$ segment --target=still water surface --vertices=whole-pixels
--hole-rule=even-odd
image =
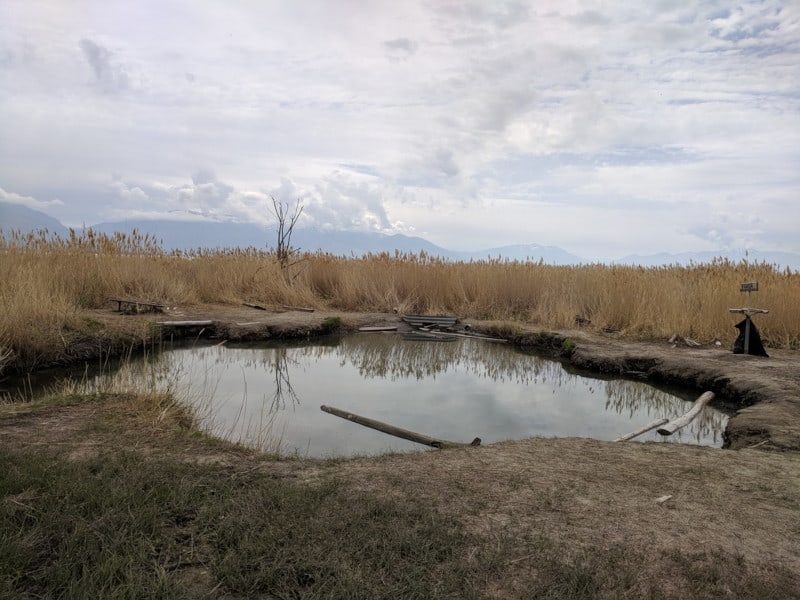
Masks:
[[[433,437],[466,442],[480,436],[484,444],[510,439],[575,436],[611,440],[658,417],[674,418],[684,413],[699,393],[669,393],[638,381],[581,376],[567,371],[561,363],[516,350],[508,346],[467,339],[450,342],[405,341],[392,334],[361,334],[284,345],[269,344],[181,348],[162,352],[157,359],[166,372],[177,375],[178,386],[204,420],[205,429],[218,436],[284,454],[319,457],[419,450],[425,447],[366,428],[320,411],[320,405],[329,405]],[[727,414],[709,406],[690,426],[665,439],[653,431],[636,439],[653,440],[721,446]]]

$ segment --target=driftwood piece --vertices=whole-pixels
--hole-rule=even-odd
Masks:
[[[482,334],[474,333],[441,332],[431,331],[430,335],[449,336],[459,337],[473,339],[489,342],[498,343],[508,343],[507,339],[493,337]]]
[[[123,306],[125,306],[128,311],[140,312],[140,307],[143,307],[152,311],[153,312],[162,312],[165,308],[164,304],[150,302],[133,299],[126,299],[117,297],[113,297],[108,300],[118,303],[118,307],[117,312],[123,312]]]
[[[434,438],[384,423],[329,406],[322,405],[320,410],[339,417],[376,430],[417,443],[440,449],[480,445],[481,440],[477,437],[469,444],[448,441]]]
[[[358,329],[359,332],[386,332],[397,331],[398,327],[396,326],[365,326]]]
[[[669,420],[665,418],[661,418],[653,421],[633,431],[613,440],[615,442],[624,441],[632,439],[644,433],[669,422]]]
[[[667,436],[684,427],[690,423],[703,409],[706,405],[714,399],[715,395],[713,392],[707,391],[700,396],[695,402],[689,411],[682,416],[658,428],[657,432],[662,435]]]
[[[310,312],[314,312],[315,310],[314,308],[306,307],[300,307],[285,305],[281,307],[286,310],[295,311]]]
[[[245,302],[242,305],[259,310],[265,311],[268,309],[265,307],[257,304]]]
[[[163,321],[157,322],[158,325],[170,327],[187,327],[204,326],[208,326],[213,324],[213,320],[196,320],[192,321]]]

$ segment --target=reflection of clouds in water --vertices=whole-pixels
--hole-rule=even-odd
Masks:
[[[570,373],[557,361],[527,354],[508,346],[461,338],[453,342],[406,341],[392,334],[363,334],[344,337],[334,343],[314,341],[277,346],[211,347],[193,349],[194,361],[206,366],[205,378],[210,371],[225,372],[230,380],[238,377],[263,397],[262,402],[247,404],[247,391],[240,392],[242,408],[235,418],[244,422],[244,412],[258,408],[260,423],[271,414],[300,411],[303,416],[294,420],[318,439],[334,426],[327,415],[319,423],[318,404],[342,402],[352,410],[387,421],[414,419],[408,426],[433,427],[442,436],[453,421],[459,434],[469,420],[469,431],[494,427],[495,439],[536,435],[584,435],[610,440],[654,418],[674,418],[686,412],[691,404],[642,382],[623,380],[606,381]],[[727,417],[712,409],[706,409],[691,425],[666,440],[719,444]]]
[[[595,380],[569,373],[557,361],[523,353],[509,346],[464,339],[453,342],[398,342],[396,335],[369,335],[344,338],[338,348],[329,350],[339,352],[343,366],[347,360],[358,369],[362,376],[395,379],[413,377],[420,379],[458,368],[465,369],[480,377],[502,382],[510,381],[520,384],[548,383],[554,387],[585,387],[592,395],[596,389],[604,389],[606,397],[605,409],[621,414],[627,411],[629,419],[644,412],[654,418],[676,419],[688,410],[690,403],[676,401],[675,396],[642,382],[627,380]],[[727,417],[718,411],[706,409],[691,424],[671,437],[680,440],[685,437],[699,441],[706,436],[712,436],[716,443],[727,422]]]

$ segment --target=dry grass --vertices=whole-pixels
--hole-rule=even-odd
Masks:
[[[0,340],[27,364],[35,364],[35,358],[86,333],[80,310],[108,306],[108,297],[121,296],[171,305],[255,301],[261,304],[289,304],[348,311],[390,311],[456,314],[464,318],[523,321],[544,328],[573,328],[577,316],[591,320],[593,327],[620,330],[628,337],[641,339],[666,338],[675,333],[708,342],[715,339],[731,344],[736,332],[733,325],[738,318],[727,311],[749,302],[738,290],[743,281],[759,281],[760,288],[752,302],[771,311],[757,321],[765,341],[770,347],[800,347],[800,274],[766,264],[718,260],[709,264],[647,268],[595,264],[564,267],[522,262],[488,261],[453,263],[425,255],[383,254],[347,259],[324,254],[308,254],[283,273],[274,254],[252,248],[166,253],[154,239],[142,234],[107,236],[88,231],[65,239],[43,232],[26,236],[12,234],[0,240]]]

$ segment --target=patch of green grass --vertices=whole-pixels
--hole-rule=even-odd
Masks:
[[[337,316],[330,316],[332,317],[327,317],[322,321],[321,326],[322,331],[326,333],[332,333],[340,328],[342,324],[341,318]]]
[[[185,597],[181,584],[183,570],[200,566],[209,573],[208,589],[241,596],[292,597],[444,597],[470,597],[476,583],[460,562],[467,538],[452,521],[422,506],[389,502],[367,494],[350,492],[336,480],[310,485],[253,474],[232,474],[229,469],[150,459],[128,452],[116,452],[83,461],[67,461],[42,451],[1,453],[0,489],[0,597],[59,595],[68,598],[107,597]]]

